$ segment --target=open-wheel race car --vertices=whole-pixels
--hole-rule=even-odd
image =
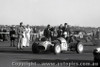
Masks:
[[[50,51],[56,53],[54,54],[58,54],[62,52],[63,51],[74,50],[78,53],[82,53],[84,49],[84,46],[82,42],[76,41],[75,41],[68,43],[65,38],[61,37],[57,38],[57,39],[53,41],[49,41],[44,38],[40,39],[42,40],[38,42],[35,42],[33,43],[32,48],[33,53],[37,53],[45,51]]]
[[[93,41],[91,40],[92,39],[87,37],[89,36],[85,36],[84,38],[84,34],[83,36],[81,32],[79,35],[79,31],[77,34],[75,30],[75,33],[67,38],[67,39],[63,37],[59,37],[52,41],[48,41],[45,37],[41,39],[41,41],[34,42],[32,46],[32,52],[34,53],[38,53],[46,51],[50,51],[56,54],[58,54],[64,51],[75,51],[80,54],[81,52],[82,54],[84,50],[84,46],[87,45],[94,45]]]

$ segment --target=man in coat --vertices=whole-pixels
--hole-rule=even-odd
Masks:
[[[23,28],[24,30],[23,26],[23,22],[21,22],[19,27],[18,30],[18,45],[17,49],[22,49],[23,47],[22,43],[23,33]]]

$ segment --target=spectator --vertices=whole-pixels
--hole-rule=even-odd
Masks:
[[[11,47],[15,47],[15,45],[16,33],[14,27],[12,25],[10,32],[10,36],[11,46],[10,44]]]
[[[100,39],[100,30],[98,29],[97,28],[96,37],[98,39]]]
[[[30,44],[30,37],[31,29],[29,25],[27,25],[25,29],[26,30],[26,34],[27,42],[26,46],[28,47]]]
[[[38,37],[37,33],[38,33],[36,26],[35,28],[34,26],[33,31],[32,41],[35,41]]]
[[[65,23],[63,29],[62,27],[63,33],[66,35],[64,36],[69,36],[70,34],[70,29],[67,23]]]
[[[23,49],[22,41],[23,35],[23,30],[24,30],[23,26],[23,22],[21,22],[19,27],[18,28],[18,44],[17,49]]]
[[[92,35],[91,34],[92,38],[95,38],[95,34],[94,30],[91,31]]]
[[[37,33],[37,28],[35,26],[33,29],[34,34],[35,33]]]
[[[50,37],[51,33],[51,32],[50,28],[51,29],[50,25],[47,25],[46,29],[44,31],[44,36],[49,40],[51,40],[51,35]]]
[[[0,41],[3,41],[3,28],[1,26],[0,31]]]
[[[23,36],[21,42],[21,46],[26,47],[27,45],[27,36],[26,32],[27,34],[26,28],[27,27],[23,26],[23,35],[22,33]]]
[[[51,39],[51,40],[55,40],[56,39],[58,34],[56,29],[57,28],[53,27],[51,29],[51,35],[50,33]]]
[[[62,37],[63,35],[62,24],[58,27],[60,28],[57,30],[58,36],[58,37]]]
[[[3,41],[7,41],[7,31],[6,27],[4,27],[3,32]]]

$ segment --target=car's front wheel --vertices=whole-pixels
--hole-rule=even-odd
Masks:
[[[80,54],[81,53],[83,53],[84,49],[83,43],[79,42],[81,43],[78,43],[76,48],[76,52]]]
[[[55,54],[59,54],[61,51],[61,46],[58,44],[57,43],[54,47],[54,52]]]

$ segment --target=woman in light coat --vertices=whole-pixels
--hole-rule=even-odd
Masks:
[[[26,40],[27,38],[26,46],[28,47],[30,44],[30,35],[31,29],[29,25],[27,25],[25,31],[26,29]]]
[[[24,26],[23,33],[22,44],[23,47],[26,47],[27,41],[26,30],[26,28]]]

